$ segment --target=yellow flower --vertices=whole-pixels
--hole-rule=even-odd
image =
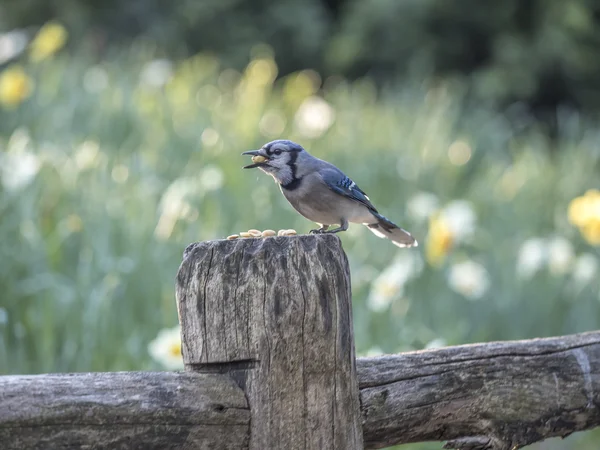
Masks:
[[[30,45],[30,56],[33,61],[40,61],[53,55],[64,46],[68,36],[68,32],[61,24],[54,22],[49,22],[42,27]]]
[[[579,228],[584,238],[592,245],[600,245],[600,191],[596,189],[590,189],[583,196],[577,197],[570,202],[568,210],[568,217],[570,222]]]
[[[449,252],[454,242],[454,236],[447,222],[439,215],[432,216],[430,220],[429,232],[426,244],[426,256],[427,260],[431,265],[436,266],[440,265],[444,260],[446,256]]]
[[[33,82],[25,72],[21,66],[12,66],[0,74],[0,103],[10,107],[13,107],[21,103],[32,94],[33,87]]]
[[[180,358],[182,354],[181,346],[181,342],[177,342],[173,342],[169,348],[169,354],[173,357],[175,357]]]
[[[600,245],[600,219],[596,218],[595,220],[592,220],[583,226],[580,230],[584,238],[591,244],[595,246]]]

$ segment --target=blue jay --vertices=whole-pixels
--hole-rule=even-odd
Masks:
[[[288,140],[276,140],[266,144],[259,150],[246,151],[241,155],[251,155],[253,163],[244,167],[244,169],[257,168],[269,175],[278,183],[283,194],[292,206],[304,217],[317,223],[320,227],[310,233],[335,233],[347,230],[349,222],[365,224],[377,237],[390,239],[397,247],[415,247],[419,244],[410,233],[399,227],[380,214],[363,191],[349,178],[335,166],[311,155],[298,144]],[[339,224],[338,228],[328,230],[331,224]]]

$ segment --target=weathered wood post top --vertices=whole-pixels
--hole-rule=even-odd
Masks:
[[[177,298],[179,318],[182,328],[182,350],[186,371],[228,373],[246,393],[251,412],[249,449],[363,449],[363,443],[352,324],[350,276],[347,258],[336,235],[301,236],[212,241],[193,244],[187,248],[177,278]]]

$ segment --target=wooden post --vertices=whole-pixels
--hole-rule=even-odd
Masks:
[[[251,419],[249,448],[254,450],[273,449],[363,449],[363,443],[352,325],[350,275],[347,260],[338,237],[332,235],[211,241],[194,244],[187,248],[177,278],[177,297],[179,317],[182,328],[182,348],[186,371],[228,373],[246,393],[250,409]]]

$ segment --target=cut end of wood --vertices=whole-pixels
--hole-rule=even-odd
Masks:
[[[285,247],[290,244],[302,244],[306,250],[318,245],[323,244],[330,246],[339,246],[340,250],[342,246],[340,238],[334,234],[306,234],[304,235],[258,237],[242,238],[231,240],[226,238],[207,241],[196,242],[188,245],[183,252],[183,260],[185,260],[196,250],[204,251],[208,248],[213,248],[218,247],[226,250],[253,247],[280,248]]]

